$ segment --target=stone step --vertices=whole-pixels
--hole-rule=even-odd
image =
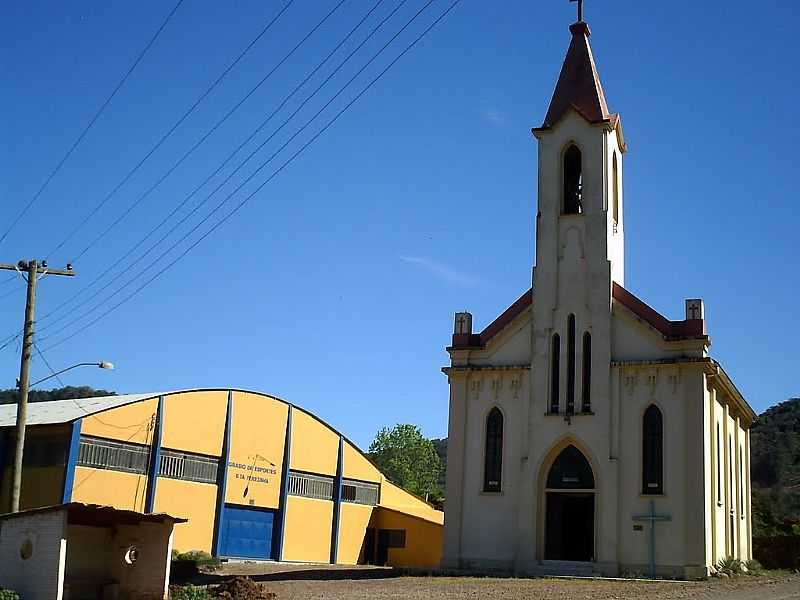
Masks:
[[[538,575],[578,576],[579,577],[591,577],[596,575],[593,563],[587,562],[561,561],[541,561],[538,566],[534,568],[534,573]]]

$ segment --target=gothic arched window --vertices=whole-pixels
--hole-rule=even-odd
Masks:
[[[642,493],[651,495],[656,494],[663,494],[663,423],[662,414],[658,407],[651,404],[645,412],[643,420],[643,466]]]
[[[503,416],[500,410],[495,407],[489,413],[487,417],[486,424],[485,464],[484,475],[484,492],[501,492],[502,470],[503,434]]]
[[[576,336],[575,315],[571,313],[568,317],[568,338],[567,361],[567,414],[574,414],[575,396],[576,357]]]
[[[613,178],[612,185],[613,219],[615,227],[619,222],[619,190],[620,186],[619,177],[618,161],[616,151],[613,156],[612,175]]]
[[[578,147],[573,144],[566,151],[564,155],[563,168],[563,214],[578,214],[583,212],[582,199],[582,156]]]
[[[553,335],[551,353],[551,386],[550,413],[558,414],[560,405],[560,392],[559,388],[560,366],[560,337],[557,333]]]
[[[582,369],[582,403],[581,412],[586,413],[591,412],[591,333],[585,332],[583,336]]]

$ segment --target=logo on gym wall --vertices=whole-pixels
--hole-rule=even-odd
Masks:
[[[230,469],[234,469],[234,478],[238,480],[247,481],[241,497],[246,498],[249,494],[251,484],[269,484],[271,480],[270,477],[277,475],[277,467],[273,462],[259,454],[248,456],[248,463],[241,463],[230,461],[228,465]]]

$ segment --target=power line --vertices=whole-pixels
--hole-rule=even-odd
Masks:
[[[157,231],[171,219],[176,213],[225,167],[232,158],[255,137],[305,84],[309,81],[355,32],[384,0],[378,0],[366,14],[309,74],[291,91],[259,126],[228,155],[219,166],[198,185],[159,223],[121,257],[74,295],[43,316],[41,320],[44,321],[92,287],[107,274],[126,259]],[[297,114],[352,57],[408,0],[403,0],[390,13],[373,28],[367,36],[301,104],[297,110],[254,151],[249,154],[216,188],[135,260],[126,267],[129,268],[139,263],[193,215],[226,183],[268,142]],[[90,302],[128,271],[121,271],[99,290],[78,304],[76,308]],[[70,315],[66,314],[51,323],[49,327]]]
[[[431,5],[434,0],[430,0],[365,63],[325,104],[276,151],[219,203],[202,219],[154,260],[142,269],[133,277],[82,315],[76,317],[47,337],[52,337],[67,329],[73,324],[99,309],[127,287],[131,285],[192,234],[227,203],[243,187],[248,183],[317,118],[327,107],[331,105],[380,54]],[[212,197],[246,164],[294,118],[302,109],[341,69],[408,0],[402,0],[393,10],[377,24],[362,42],[356,46],[298,107],[264,140],[208,195],[143,254],[138,257],[131,265],[137,264],[198,210]],[[89,297],[80,303],[78,307],[85,305],[98,296],[126,272],[122,271]],[[47,329],[72,315],[65,314],[41,329]],[[264,124],[273,117],[277,110],[267,118]],[[193,195],[204,184],[192,191]]]
[[[428,27],[416,38],[372,80],[321,129],[304,144],[250,194],[177,257],[129,295],[90,322],[66,337],[52,344],[49,348],[53,348],[62,344],[76,336],[130,300],[143,289],[175,264],[218,228],[233,216],[262,189],[299,156],[327,130],[404,56],[459,4],[462,0],[454,0],[445,11]],[[426,6],[434,0],[430,0]]]
[[[52,375],[59,383],[62,387],[66,387],[64,383],[61,379],[59,375],[52,367],[40,349],[37,343],[34,340],[33,346],[38,355],[42,360]]]
[[[246,101],[305,43],[311,36],[348,0],[340,0],[284,57],[253,87],[220,119],[149,188],[134,201],[123,213],[68,262],[75,263],[122,221],[187,159],[198,148]]]
[[[294,0],[288,0],[275,17],[270,20],[267,24],[234,60],[183,114],[156,143],[105,197],[61,240],[47,255],[47,259],[58,251],[73,238],[76,233],[94,216],[139,169],[148,159],[193,112],[199,105],[217,86],[240,61],[269,30],[272,26],[294,2]]]
[[[0,237],[1,244],[8,235],[24,216],[44,191],[81,142],[136,68],[182,4],[184,0],[179,0],[172,9],[151,38],[137,56],[135,60],[109,95],[101,105],[73,143],[23,209]]]

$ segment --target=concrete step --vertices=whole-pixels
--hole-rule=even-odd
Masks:
[[[538,566],[534,568],[534,574],[539,575],[573,576],[580,577],[591,577],[596,575],[593,563],[589,562],[559,561],[550,560],[540,561]]]

